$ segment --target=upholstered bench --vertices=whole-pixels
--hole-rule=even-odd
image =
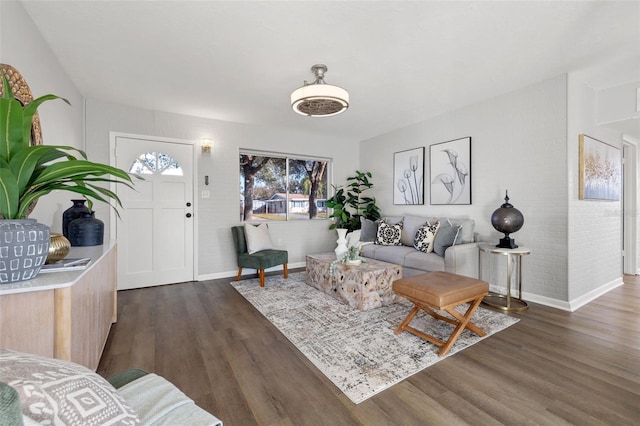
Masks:
[[[439,356],[443,356],[447,354],[461,333],[467,329],[481,336],[487,335],[484,331],[471,322],[471,317],[490,289],[488,283],[477,279],[445,272],[432,272],[396,280],[393,284],[393,290],[398,295],[406,298],[414,303],[414,307],[396,330],[395,334],[407,331],[440,347]],[[449,337],[445,342],[414,328],[409,325],[421,308],[435,319],[447,322],[456,326]],[[469,306],[464,314],[457,311],[455,307],[469,302]],[[435,310],[444,311],[450,314],[453,318],[441,315]]]

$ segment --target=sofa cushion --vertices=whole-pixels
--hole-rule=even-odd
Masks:
[[[389,246],[394,246],[401,245],[401,241],[402,223],[396,224],[395,225],[389,224],[384,221],[379,224],[375,244]]]
[[[447,218],[438,218],[441,223],[447,222],[452,225],[456,225],[461,226],[460,232],[458,237],[455,242],[455,244],[462,244],[474,242],[474,231],[475,221],[471,219]]]
[[[445,263],[443,258],[434,253],[426,253],[415,250],[404,257],[404,267],[426,271],[445,271]]]
[[[26,420],[41,424],[64,424],[101,425],[105,424],[118,425],[132,425],[140,423],[138,417],[126,402],[106,380],[87,368],[71,362],[8,350],[0,349],[0,381],[6,382],[19,393],[22,405],[22,413]]]
[[[413,247],[399,246],[386,246],[371,244],[362,247],[362,256],[403,266],[405,257],[413,253],[417,253]]]
[[[360,240],[362,242],[373,242],[376,240],[379,221],[373,221],[362,216],[360,218],[361,227]]]
[[[402,234],[401,239],[402,244],[408,246],[414,246],[414,242],[416,234],[419,228],[423,225],[429,221],[434,221],[434,219],[430,217],[422,216],[409,215],[405,215],[402,220],[403,226]]]
[[[445,252],[447,248],[455,244],[461,228],[459,225],[452,225],[448,222],[443,223],[445,224],[441,224],[435,237],[433,247],[433,251],[440,256],[444,257]]]
[[[441,223],[437,221],[435,223],[431,222],[427,222],[423,225],[419,227],[416,233],[414,240],[414,248],[422,252],[427,253],[433,252],[433,245],[436,234]]]

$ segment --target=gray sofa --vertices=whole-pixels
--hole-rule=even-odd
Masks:
[[[475,223],[472,219],[406,215],[404,216],[391,216],[383,218],[387,223],[392,224],[402,223],[401,245],[380,245],[371,240],[372,226],[378,226],[363,221],[360,238],[361,242],[361,256],[364,257],[401,265],[404,277],[435,271],[443,271],[478,278],[479,255],[474,233]],[[439,222],[441,226],[436,234],[436,252],[425,253],[414,248],[414,238],[419,227],[423,225],[428,221],[432,223]],[[444,238],[445,233],[444,229],[452,225],[457,231],[447,233],[451,235],[455,234],[454,241]],[[447,243],[453,243],[450,247]]]

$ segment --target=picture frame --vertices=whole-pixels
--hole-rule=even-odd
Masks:
[[[472,137],[461,138],[436,144],[430,145],[430,205],[472,205],[471,144]]]
[[[404,151],[394,153],[393,184],[393,205],[424,205],[424,162],[425,148],[421,147]]]
[[[622,168],[621,150],[618,148],[584,134],[579,134],[579,200],[621,201]]]

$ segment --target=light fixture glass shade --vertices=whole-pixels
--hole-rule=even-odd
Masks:
[[[349,106],[349,95],[347,91],[340,87],[327,84],[311,84],[300,87],[291,94],[291,101],[292,109],[297,113],[308,116],[321,117],[333,116],[344,112]]]
[[[212,143],[212,138],[202,138],[201,143],[201,150],[203,154],[209,154],[211,153]]]

